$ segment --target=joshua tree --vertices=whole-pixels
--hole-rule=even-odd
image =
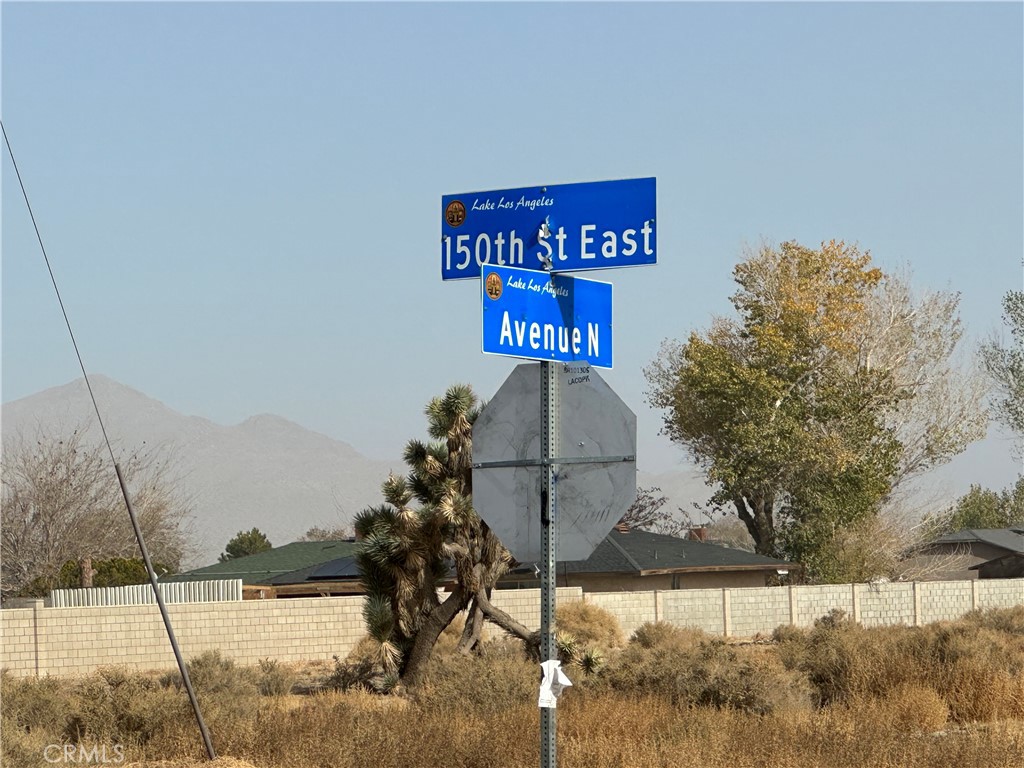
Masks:
[[[537,635],[491,605],[488,592],[507,569],[512,558],[472,507],[472,427],[481,407],[469,385],[453,385],[443,397],[432,399],[425,409],[431,441],[409,440],[403,457],[410,470],[406,476],[391,475],[382,485],[385,504],[364,510],[355,517],[355,529],[363,543],[357,557],[367,597],[363,613],[371,637],[377,642],[377,660],[384,673],[384,688],[400,683],[414,688],[433,647],[441,633],[464,608],[469,611],[460,647],[466,653],[477,647],[485,618],[524,640],[535,644]],[[455,577],[449,595],[442,600],[438,590]]]

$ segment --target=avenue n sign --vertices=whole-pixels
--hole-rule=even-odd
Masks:
[[[580,271],[656,264],[656,179],[646,178],[553,185],[447,195],[442,196],[441,272],[443,280],[479,278],[484,265],[507,266],[529,270]]]
[[[612,368],[612,287],[609,283],[544,272],[488,265],[483,269],[481,285],[482,302],[483,352],[542,361],[575,362],[585,361],[596,367]]]

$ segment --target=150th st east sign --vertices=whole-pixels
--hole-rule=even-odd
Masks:
[[[655,178],[633,179],[543,186],[442,196],[441,272],[444,280],[479,278],[485,265],[563,272],[656,264]]]

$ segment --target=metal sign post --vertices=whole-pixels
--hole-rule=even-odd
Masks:
[[[556,486],[557,476],[552,460],[559,455],[559,431],[558,427],[559,383],[556,376],[556,366],[546,361],[541,363],[542,417],[541,441],[543,468],[543,478],[541,496],[541,517],[543,554],[540,577],[541,587],[541,661],[558,660],[558,653],[555,638],[555,614],[556,608],[558,515]],[[556,768],[556,709],[552,707],[541,707],[541,768]]]
[[[636,497],[635,472],[636,417],[588,364],[543,362],[518,366],[476,420],[473,432],[473,457],[474,507],[520,562],[536,562],[540,577],[540,652],[543,674],[539,699],[541,732],[540,751],[542,768],[556,768],[556,698],[564,685],[572,684],[559,669],[555,628],[557,560],[587,558]]]
[[[543,672],[538,703],[541,711],[540,768],[556,768],[556,698],[571,682],[560,672],[555,638],[556,576],[560,531],[564,539],[563,557],[571,560],[587,558],[636,497],[636,417],[590,367],[612,367],[611,285],[555,273],[656,264],[655,178],[499,190],[442,197],[441,279],[481,278],[483,352],[540,361],[540,411],[538,420],[536,368],[519,365],[477,419],[473,429],[473,507],[520,562],[538,562],[541,582],[540,651]],[[562,517],[559,507],[560,490],[568,513]]]

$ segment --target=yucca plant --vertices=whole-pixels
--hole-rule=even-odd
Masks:
[[[403,458],[409,469],[407,476],[390,475],[381,486],[385,504],[363,510],[354,518],[355,530],[361,542],[356,558],[367,597],[363,613],[369,635],[379,647],[375,659],[380,681],[394,677],[395,681],[378,689],[396,690],[398,683],[414,688],[436,639],[461,610],[471,609],[459,648],[468,652],[478,644],[485,616],[523,639],[533,639],[533,633],[490,605],[487,593],[506,570],[512,558],[472,507],[472,428],[481,408],[469,385],[453,385],[443,397],[432,399],[425,408],[430,442],[413,439],[407,443]],[[437,594],[454,570],[455,584],[443,602]]]

